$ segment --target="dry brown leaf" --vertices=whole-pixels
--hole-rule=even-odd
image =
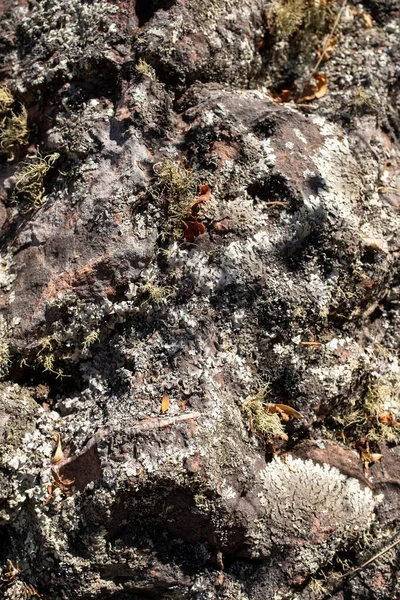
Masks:
[[[275,92],[271,91],[271,97],[275,103],[284,103],[289,102],[294,99],[293,96],[293,92],[290,90],[285,89],[279,92]]]
[[[52,463],[57,463],[64,459],[64,455],[62,450],[60,434],[56,433],[53,434],[53,439],[54,439],[56,443],[56,447],[54,455],[52,459]]]
[[[361,453],[361,457],[363,461],[366,473],[368,473],[369,469],[368,470],[369,464],[379,461],[383,456],[382,454],[376,453],[371,453],[368,451],[362,451]]]
[[[371,29],[373,26],[373,22],[372,18],[370,14],[365,12],[362,12],[361,15],[360,15],[367,29]]]
[[[164,395],[162,399],[161,412],[164,413],[168,410],[170,404],[170,400],[168,395]]]
[[[70,490],[73,485],[75,481],[75,479],[71,480],[62,479],[59,474],[57,470],[56,471],[57,467],[52,467],[51,470],[52,473],[54,478],[54,485],[60,489],[61,489],[61,491],[67,495],[70,493]]]
[[[317,90],[314,97],[318,99],[323,97],[327,92],[328,87],[327,82],[327,78],[325,74],[314,74],[314,77],[317,81]]]
[[[274,414],[280,414],[283,420],[288,420],[289,417],[297,418],[300,419],[305,418],[303,415],[291,407],[283,404],[269,403],[266,407],[267,412]]]
[[[396,426],[400,425],[400,422],[396,421],[396,420],[391,412],[379,416],[379,421],[383,424],[389,426]]]
[[[313,73],[313,78],[318,82],[314,85],[309,85],[304,88],[305,93],[297,102],[303,102],[310,101],[321,98],[326,94],[328,87],[326,74]]]

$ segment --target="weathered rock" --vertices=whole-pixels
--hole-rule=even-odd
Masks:
[[[325,65],[329,90],[323,98],[297,105],[274,103],[268,91],[301,86],[315,65],[314,40],[306,52],[303,40],[277,41],[270,4],[257,0],[95,2],[21,1],[1,2],[0,43],[5,60],[1,79],[28,109],[31,147],[19,149],[14,161],[1,163],[1,246],[0,443],[0,560],[3,564],[0,597],[81,598],[269,600],[275,598],[398,598],[396,547],[349,580],[336,578],[390,543],[399,519],[397,456],[399,404],[399,236],[398,197],[400,153],[397,2],[348,5],[341,16],[338,45]],[[20,162],[37,148],[43,157],[59,154],[43,181],[45,196],[32,206],[27,195],[15,194]],[[370,452],[383,457],[365,468]],[[54,447],[54,433],[60,434],[61,450]],[[363,13],[370,8],[374,27]]]

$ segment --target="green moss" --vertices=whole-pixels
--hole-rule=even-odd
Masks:
[[[44,157],[39,155],[35,156],[31,160],[20,163],[12,198],[16,202],[23,199],[28,200],[28,209],[36,210],[43,205],[43,198],[45,190],[44,185],[44,178],[49,170],[59,158],[59,154],[55,153]]]
[[[192,203],[198,195],[199,187],[199,179],[192,171],[183,168],[169,160],[166,160],[155,167],[157,178],[154,186],[150,189],[152,196],[160,200],[165,204],[167,211],[167,218],[162,235],[163,238],[183,239],[184,227],[185,220],[190,216]]]
[[[92,330],[87,334],[82,343],[82,346],[84,350],[86,350],[96,342],[99,341],[99,336],[97,331],[96,330]]]
[[[58,379],[66,376],[61,367],[56,368],[56,363],[60,362],[60,350],[61,346],[60,341],[57,335],[50,335],[52,336],[47,336],[40,339],[38,345],[38,350],[36,356],[36,365],[44,371],[42,372],[49,372],[55,374]]]
[[[335,4],[337,0],[328,0],[326,3],[319,0],[277,0],[273,5],[271,10],[272,26],[278,41],[285,41],[298,33],[303,37],[307,37],[325,32],[331,21],[331,16],[329,10],[329,5]]]
[[[6,86],[0,86],[0,154],[6,155],[9,161],[14,160],[15,151],[27,144],[28,138],[27,112],[24,106],[17,102]]]
[[[267,384],[260,388],[256,395],[253,397],[246,399],[242,407],[243,412],[249,420],[249,426],[253,433],[257,434],[263,437],[272,439],[277,438],[287,439],[281,420],[278,414],[273,414],[269,412],[266,409],[268,405],[267,397],[269,392],[269,385]]]
[[[398,403],[398,395],[389,383],[378,379],[371,379],[367,387],[367,391],[364,400],[364,411],[367,421],[370,426],[366,436],[370,441],[383,442],[383,441],[392,442],[398,442],[400,439],[400,426],[393,426],[381,422],[380,418],[388,412],[388,406],[392,406],[394,403]]]
[[[398,390],[389,382],[370,375],[367,382],[363,396],[357,403],[351,411],[347,412],[341,417],[336,417],[336,419],[343,427],[347,438],[355,440],[364,437],[371,442],[387,442],[398,443],[400,440],[400,425],[391,425],[381,421],[381,418],[388,414],[393,406],[400,408],[398,394]]]
[[[153,305],[157,306],[161,305],[163,301],[173,296],[174,292],[173,288],[166,286],[158,286],[149,282],[138,289],[138,294],[141,301],[141,308],[145,307],[149,305]]]
[[[148,76],[152,75],[153,71],[152,67],[143,59],[141,57],[135,67],[136,72],[141,75],[149,77]]]
[[[350,112],[355,115],[360,114],[372,114],[376,112],[377,108],[376,104],[373,99],[364,88],[359,87],[354,90],[350,99],[348,103],[348,107]]]

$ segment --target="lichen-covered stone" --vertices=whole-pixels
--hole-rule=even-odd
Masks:
[[[0,534],[1,598],[39,596],[64,599],[260,600],[331,597],[397,599],[396,547],[350,580],[337,578],[390,543],[400,517],[400,500],[397,467],[400,413],[398,347],[400,327],[398,282],[400,153],[398,57],[400,53],[397,1],[350,3],[342,11],[336,48],[324,64],[329,89],[323,98],[293,104],[273,101],[288,87],[301,89],[315,66],[318,35],[277,40],[270,3],[259,0],[173,0],[85,2],[1,0],[0,49],[5,58],[0,81],[27,110],[30,144],[14,161],[0,163],[1,194],[0,323]],[[32,206],[22,193],[14,203],[19,160],[60,154],[43,181],[45,192],[40,206]],[[279,436],[265,439],[248,409],[262,390],[261,409],[280,421]],[[338,15],[339,3],[332,2],[332,16]]]

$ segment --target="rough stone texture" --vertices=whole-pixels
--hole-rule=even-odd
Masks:
[[[400,516],[398,425],[383,425],[378,417],[390,413],[400,421],[398,348],[400,327],[399,300],[400,25],[398,0],[348,3],[340,21],[338,43],[324,69],[330,86],[324,98],[297,105],[275,103],[269,92],[304,82],[315,64],[315,39],[297,57],[286,43],[274,39],[269,2],[261,0],[42,1],[0,0],[1,81],[29,111],[30,147],[21,148],[12,162],[1,161],[0,360],[0,547],[0,598],[18,598],[85,599],[246,600],[340,598],[399,598],[397,547],[349,579],[337,579],[394,541]],[[200,195],[200,184],[209,186],[210,198],[197,211],[205,232],[191,241],[169,237],[172,199],[161,190],[160,173],[167,160],[196,181],[192,202]],[[267,401],[292,406],[305,417],[282,422],[288,439],[262,439],[252,431],[248,402],[268,383]],[[42,207],[32,211],[27,200],[11,201],[20,163],[37,150],[44,156],[57,152],[61,156],[46,176]],[[369,452],[384,455],[366,469],[359,452],[369,442]],[[54,432],[61,435],[62,458],[55,462]],[[367,10],[374,17],[372,29],[362,16]],[[359,87],[368,95],[360,105]]]

